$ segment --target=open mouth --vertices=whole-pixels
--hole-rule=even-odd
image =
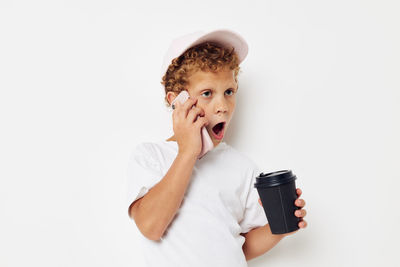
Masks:
[[[221,123],[217,123],[212,129],[212,133],[213,132],[215,138],[218,139],[222,139],[224,132],[225,122],[219,122]]]

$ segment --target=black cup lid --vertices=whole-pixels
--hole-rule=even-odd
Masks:
[[[257,177],[256,178],[256,182],[253,187],[260,188],[271,187],[281,185],[292,181],[298,178],[293,174],[291,170],[281,170],[279,171],[271,172],[266,174],[262,173]]]

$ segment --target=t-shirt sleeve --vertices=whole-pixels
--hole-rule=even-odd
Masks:
[[[263,226],[267,224],[268,222],[266,215],[263,208],[258,201],[259,197],[257,189],[254,186],[256,176],[257,176],[261,173],[260,169],[255,165],[250,172],[251,176],[249,179],[251,179],[250,185],[248,187],[248,191],[245,208],[244,215],[242,221],[239,223],[242,229],[242,233],[246,233],[255,228]]]
[[[155,154],[152,149],[151,144],[147,143],[141,143],[134,148],[130,155],[129,160],[127,171],[127,175],[126,202],[126,207],[128,210],[128,216],[129,214],[129,208],[132,203],[136,200],[142,197],[155,185],[162,179],[163,175],[160,167],[160,163],[156,160]]]

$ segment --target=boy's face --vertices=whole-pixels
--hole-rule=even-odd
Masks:
[[[222,70],[215,73],[211,72],[197,71],[187,78],[189,82],[188,85],[187,90],[190,96],[198,99],[196,106],[202,108],[210,124],[206,127],[215,147],[221,142],[226,131],[227,130],[235,109],[236,99],[236,94],[238,87],[238,85],[234,78],[234,72],[231,70]],[[218,137],[212,130],[214,126],[221,122],[225,122],[222,130]]]

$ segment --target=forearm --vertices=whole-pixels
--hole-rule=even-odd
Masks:
[[[275,246],[279,241],[281,241],[284,236],[283,234],[272,234],[270,228],[269,223],[264,226],[253,229],[247,233],[243,235],[245,238],[245,242],[242,248],[245,255],[247,261],[248,261],[265,253]]]
[[[155,237],[154,239],[158,240],[163,234],[173,219],[181,204],[191,177],[193,168],[197,158],[187,154],[179,153],[178,154],[168,171],[161,181],[151,188],[141,201],[139,207],[136,221],[141,222],[149,236]]]

